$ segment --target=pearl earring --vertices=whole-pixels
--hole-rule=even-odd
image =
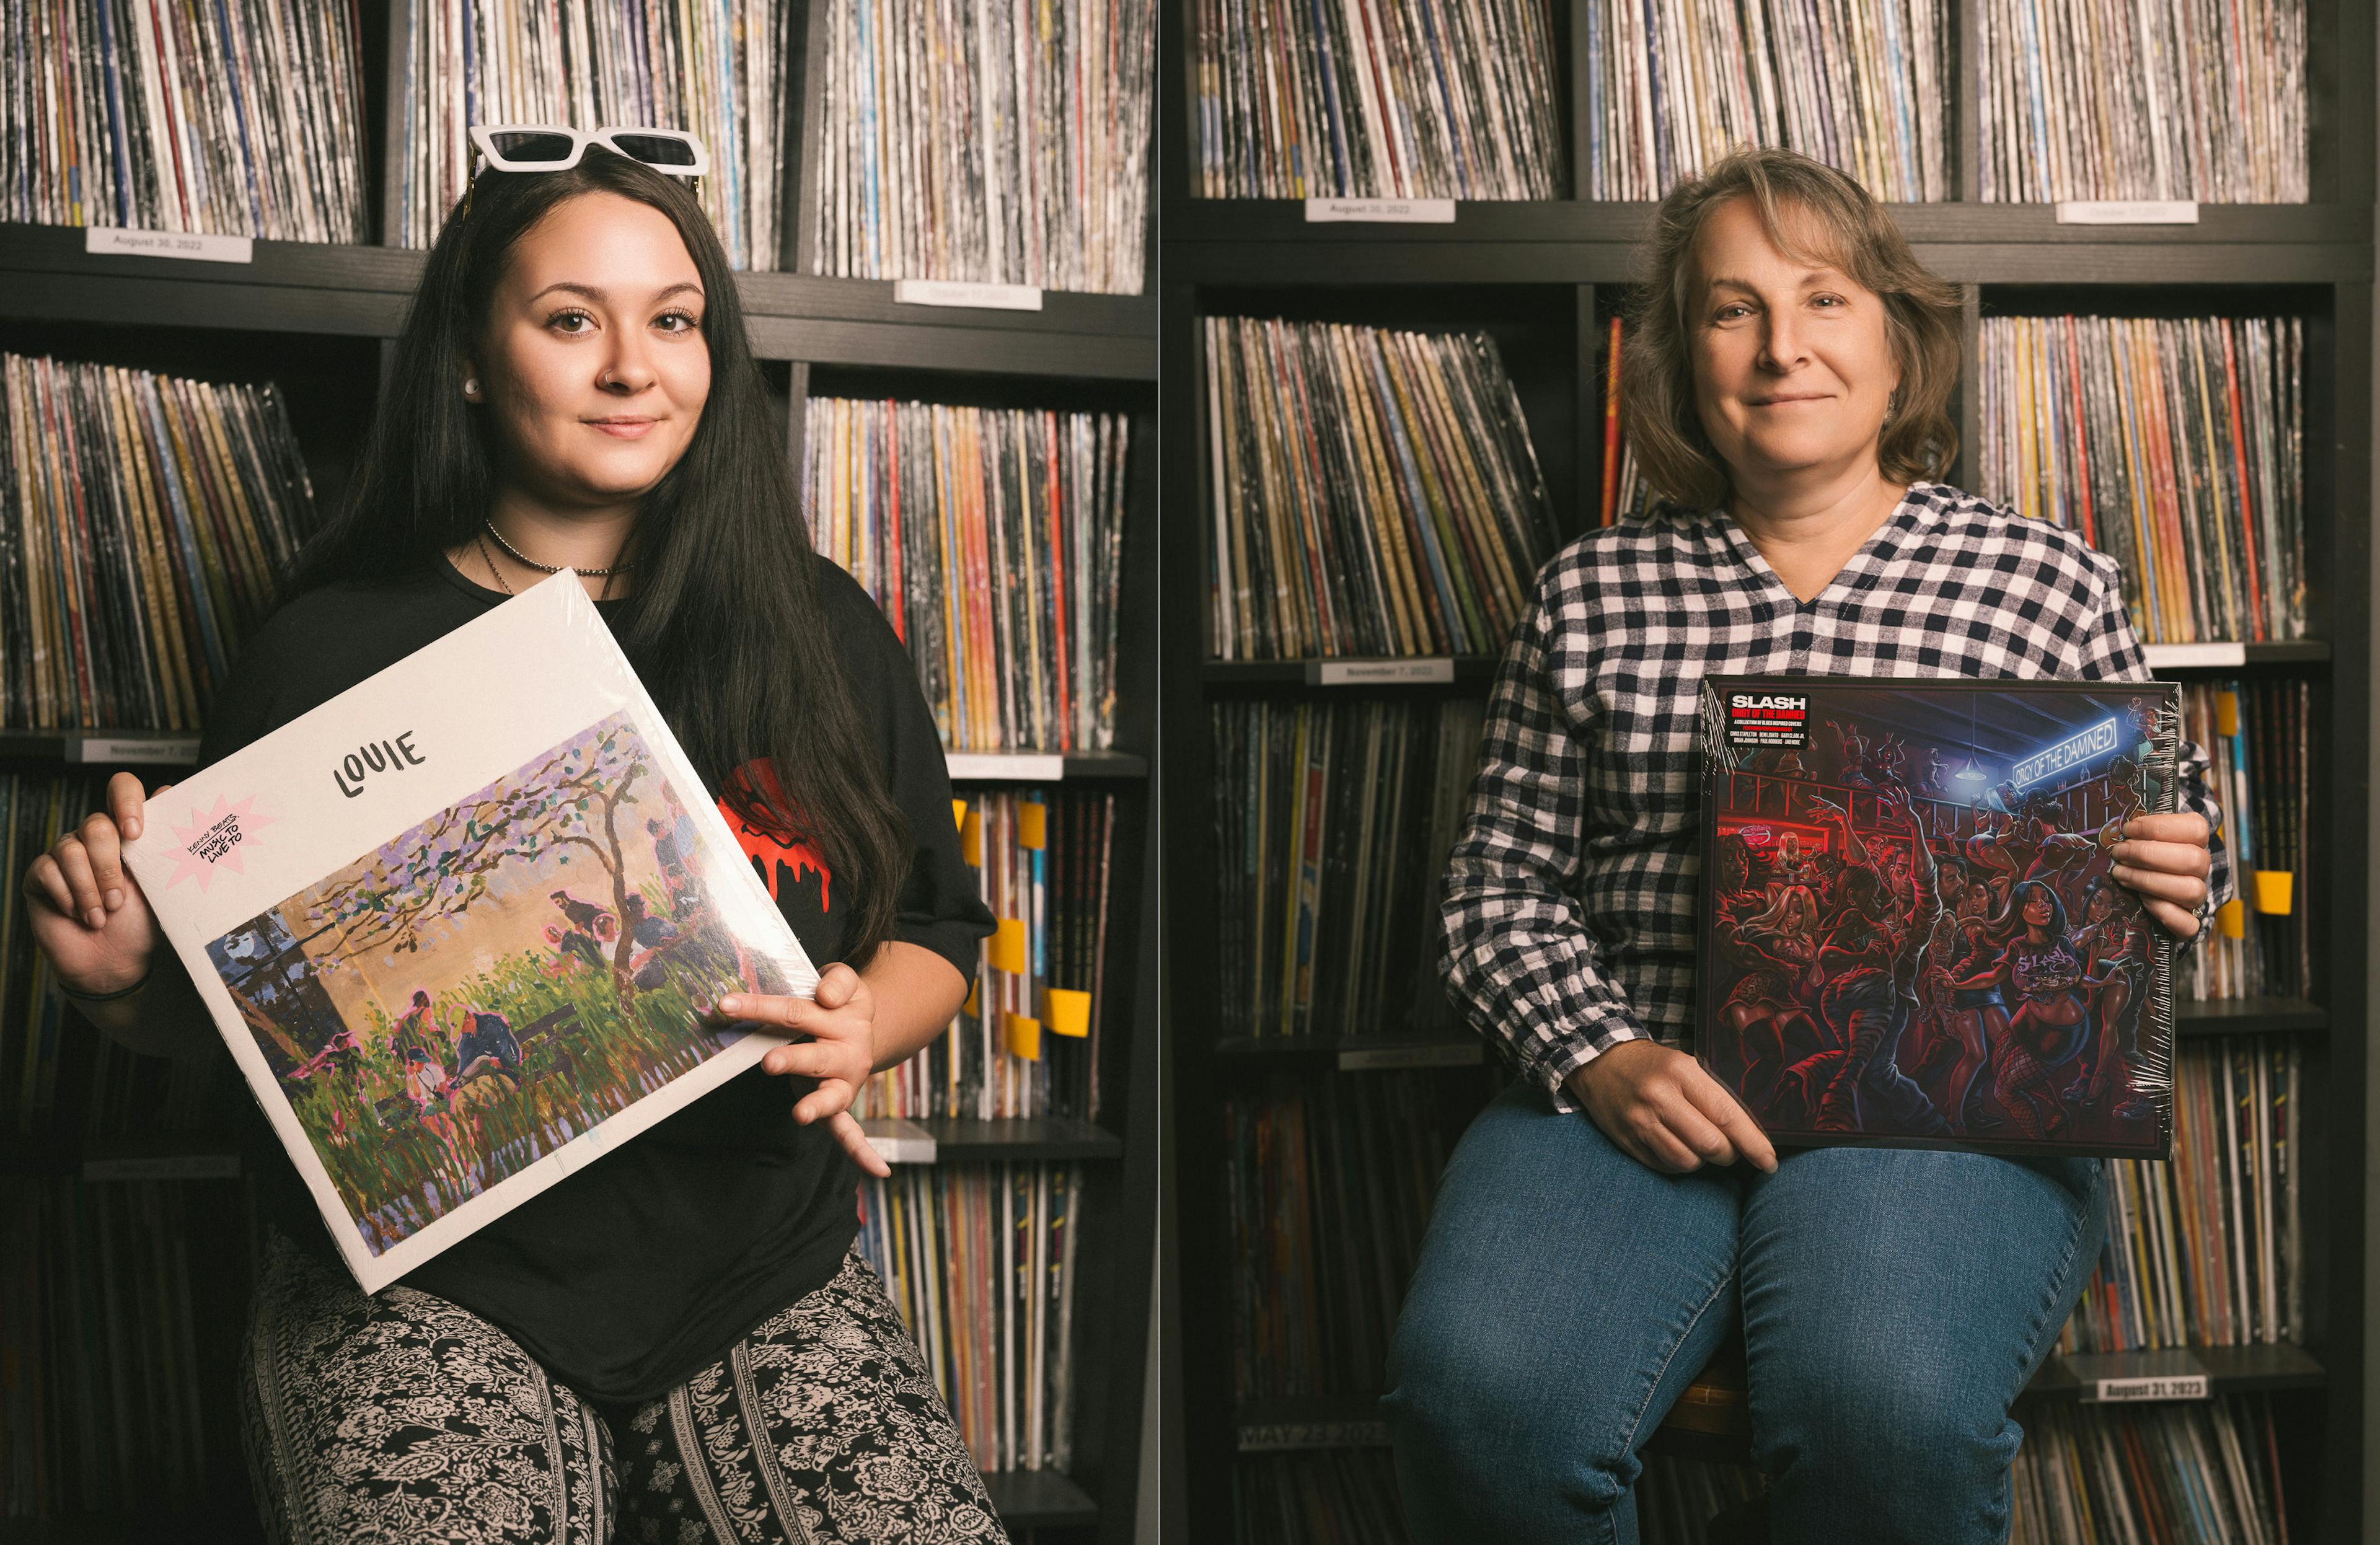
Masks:
[[[478,395],[479,385],[476,378],[468,378],[463,385],[464,395],[468,397],[474,397]]]

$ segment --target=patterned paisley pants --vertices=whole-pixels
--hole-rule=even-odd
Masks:
[[[249,1328],[241,1396],[252,1483],[271,1537],[287,1544],[532,1541],[546,1545],[852,1542],[1005,1541],[979,1477],[916,1347],[874,1273],[855,1248],[834,1280],[754,1329],[721,1361],[642,1407],[597,1407],[558,1381],[494,1325],[441,1298],[399,1285],[369,1297],[342,1271],[274,1235]]]

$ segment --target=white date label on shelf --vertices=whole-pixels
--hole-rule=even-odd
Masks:
[[[2209,642],[2205,643],[2150,644],[2143,646],[2147,663],[2153,670],[2196,667],[2228,667],[2244,665],[2246,659],[2245,645],[2239,642]]]
[[[1045,783],[1063,781],[1064,756],[1056,754],[990,753],[971,753],[947,752],[948,776],[954,782],[994,782]]]
[[[1238,1448],[1241,1453],[1261,1453],[1319,1448],[1387,1447],[1390,1441],[1386,1423],[1377,1421],[1346,1421],[1339,1422],[1278,1423],[1244,1426],[1239,1429]]]
[[[68,741],[68,760],[85,764],[147,764],[185,765],[196,762],[200,742],[198,736],[161,737],[130,737],[77,736]]]
[[[910,1120],[894,1117],[876,1117],[861,1120],[860,1125],[871,1147],[889,1164],[933,1165],[938,1161],[938,1142],[932,1135]]]
[[[1452,224],[1455,219],[1455,201],[1449,199],[1389,199],[1315,198],[1305,201],[1305,223],[1350,223]]]
[[[1330,661],[1309,662],[1308,683],[1325,686],[1353,686],[1384,684],[1449,684],[1454,680],[1454,661],[1449,657],[1420,659]]]
[[[895,303],[931,306],[1038,311],[1043,310],[1042,290],[1039,286],[975,282],[917,280],[898,280],[893,284]]]
[[[2209,1377],[2202,1374],[2128,1379],[2102,1379],[2095,1381],[2094,1392],[2085,1397],[2099,1403],[2204,1400],[2211,1398]]]
[[[2194,225],[2199,223],[2199,205],[2193,201],[2068,201],[2055,204],[2056,223],[2095,225]]]
[[[108,227],[88,227],[86,234],[87,254],[133,255],[237,263],[251,263],[253,238],[242,236],[208,235]]]
[[[1482,1048],[1475,1044],[1451,1043],[1448,1044],[1359,1050],[1341,1050],[1337,1054],[1338,1070],[1350,1072],[1473,1065],[1482,1062]]]
[[[168,1156],[102,1158],[87,1159],[82,1169],[85,1182],[122,1182],[155,1180],[191,1180],[237,1178],[239,1174],[239,1158],[234,1154],[193,1154]]]

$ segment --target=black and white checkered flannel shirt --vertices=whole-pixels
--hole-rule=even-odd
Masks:
[[[1719,674],[2142,681],[2151,675],[2123,604],[2119,565],[2069,530],[2017,516],[1946,484],[1914,483],[1889,519],[1814,601],[1799,602],[1729,517],[1661,517],[1591,531],[1541,569],[1533,605],[1505,653],[1488,708],[1484,755],[1444,882],[1442,974],[1467,1017],[1570,1111],[1564,1079],[1605,1049],[1645,1035],[1691,1050],[1698,882],[1697,694],[1703,676]],[[2182,807],[2217,822],[2202,748],[2183,745]],[[2218,838],[2201,928],[2232,892],[2229,861]]]

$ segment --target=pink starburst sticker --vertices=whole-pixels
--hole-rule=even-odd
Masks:
[[[212,810],[203,813],[192,806],[189,825],[173,827],[175,839],[179,847],[176,870],[166,882],[168,887],[195,875],[203,893],[219,868],[244,873],[244,845],[257,830],[278,820],[255,811],[256,796],[250,796],[235,805],[225,797],[219,797]]]

